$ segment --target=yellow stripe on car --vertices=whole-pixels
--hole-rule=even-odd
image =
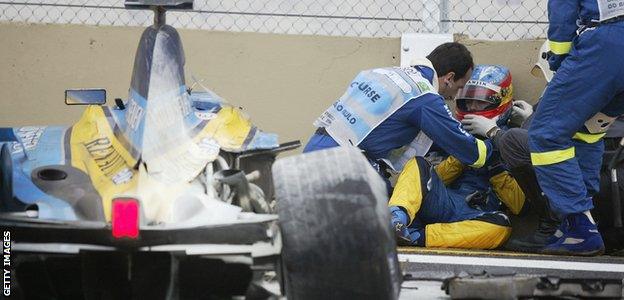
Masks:
[[[134,189],[137,183],[136,172],[133,167],[137,162],[116,138],[104,112],[101,106],[88,106],[80,119],[72,128],[70,143],[71,151],[71,162],[72,166],[84,171],[90,178],[94,187],[101,197],[106,220],[110,220],[111,214],[111,202],[113,198]]]
[[[243,114],[239,109],[229,106],[224,106],[217,114],[217,116],[208,123],[196,138],[207,137],[211,137],[215,139],[224,150],[233,151],[240,151],[243,146],[245,141],[250,133],[252,125],[248,117]]]

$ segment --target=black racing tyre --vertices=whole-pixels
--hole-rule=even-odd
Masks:
[[[8,143],[2,143],[0,150],[0,210],[7,210],[11,208],[9,206],[13,199],[12,182],[12,160],[10,151]]]
[[[401,276],[397,256],[396,244],[390,226],[385,183],[356,148],[338,147],[330,149],[280,159],[273,165],[273,172],[280,227],[283,239],[282,257],[287,299],[397,299],[400,291]]]
[[[618,252],[620,256],[624,255],[624,228],[620,228],[614,227],[614,211],[613,203],[615,200],[612,192],[613,186],[611,182],[611,173],[609,169],[603,168],[600,175],[600,191],[593,198],[594,209],[591,211],[598,224],[598,228],[603,238],[605,246],[605,253],[611,255]],[[617,168],[618,184],[620,198],[624,197],[624,170],[621,166]],[[619,200],[622,201],[620,214],[624,217],[624,200]]]

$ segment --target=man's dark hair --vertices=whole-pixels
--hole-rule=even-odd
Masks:
[[[456,42],[450,42],[439,45],[426,57],[431,61],[438,76],[442,76],[451,72],[455,73],[454,81],[464,77],[469,70],[475,66],[470,52],[464,45]]]

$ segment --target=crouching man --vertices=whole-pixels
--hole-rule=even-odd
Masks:
[[[524,205],[525,196],[516,182],[501,164],[498,153],[494,152],[487,160],[483,168],[473,168],[462,163],[451,155],[433,169],[423,157],[417,157],[409,160],[399,177],[389,203],[393,226],[399,245],[410,245],[432,247],[444,247],[478,249],[491,249],[499,247],[509,238],[511,231],[509,219],[502,211],[501,201],[512,213],[517,214],[521,211]],[[509,70],[503,66],[480,65],[475,68],[471,78],[460,92],[457,99],[458,120],[467,114],[475,114],[496,120],[503,126],[508,120],[511,110],[513,89]]]
[[[470,53],[464,45],[457,43],[446,43],[437,47],[424,59],[413,60],[411,67],[401,68],[381,68],[363,71],[350,83],[346,92],[318,118],[315,124],[318,128],[316,132],[310,139],[303,152],[310,152],[340,146],[356,146],[361,149],[373,166],[386,181],[390,192],[391,189],[386,169],[401,170],[409,158],[426,153],[434,142],[441,148],[464,163],[480,168],[491,153],[491,145],[473,137],[461,128],[461,124],[455,119],[444,101],[445,98],[451,99],[470,77],[473,69],[473,61]]]

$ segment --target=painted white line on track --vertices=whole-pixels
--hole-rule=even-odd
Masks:
[[[398,258],[400,262],[437,264],[456,265],[490,266],[501,267],[511,267],[537,269],[547,269],[570,270],[582,271],[603,272],[615,272],[624,273],[624,264],[594,263],[570,261],[546,260],[522,259],[501,258],[471,257],[440,255],[406,254],[398,254]]]
[[[78,254],[81,250],[102,251],[113,251],[118,250],[114,247],[85,244],[52,243],[14,243],[12,251],[33,252],[51,253],[55,253]]]

